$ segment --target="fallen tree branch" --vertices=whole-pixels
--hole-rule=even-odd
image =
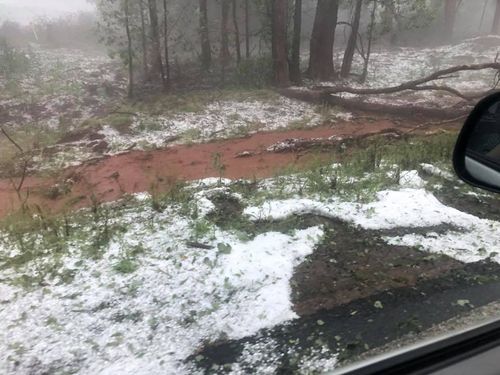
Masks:
[[[406,82],[396,86],[381,88],[354,88],[345,86],[333,87],[323,87],[321,88],[324,93],[332,95],[333,94],[347,93],[361,95],[390,94],[408,90],[418,90],[423,84],[438,80],[445,78],[451,74],[464,71],[475,71],[487,69],[493,69],[500,72],[500,62],[494,62],[492,63],[461,65],[452,67],[445,69],[439,70],[425,77],[419,79]],[[474,99],[476,97],[468,97],[467,95],[459,93],[458,90],[453,89],[446,86],[430,86],[435,90],[440,89],[455,94],[458,92],[460,97],[470,100]]]
[[[333,105],[339,105],[347,109],[390,114],[405,117],[410,117],[414,118],[420,116],[444,119],[448,119],[467,114],[473,107],[462,104],[448,107],[428,107],[411,104],[403,105],[368,102],[357,99],[348,99],[332,96],[326,98],[327,103]]]
[[[376,113],[383,113],[389,115],[393,115],[412,118],[419,117],[427,117],[437,119],[447,119],[454,118],[465,115],[472,109],[472,104],[466,101],[453,106],[445,107],[433,107],[411,104],[404,105],[385,103],[378,103],[365,101],[359,98],[344,98],[316,90],[285,88],[278,91],[281,94],[287,97],[311,103],[318,104],[338,105],[348,110],[355,110]]]
[[[405,132],[405,134],[410,134],[418,130],[431,126],[442,125],[456,122],[461,121],[467,118],[468,114],[466,114],[458,117],[440,121],[426,122],[418,125],[412,128]]]

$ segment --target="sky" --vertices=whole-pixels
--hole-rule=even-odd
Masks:
[[[34,19],[40,17],[56,17],[71,13],[82,11],[88,11],[94,9],[94,6],[87,0],[0,0],[0,22],[6,20],[6,19],[23,23],[28,23]]]

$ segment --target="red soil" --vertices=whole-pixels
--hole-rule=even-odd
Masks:
[[[31,176],[26,178],[23,187],[23,195],[29,190],[28,204],[38,204],[41,208],[52,212],[89,206],[92,194],[100,201],[113,201],[128,193],[148,191],[154,187],[160,191],[166,188],[172,180],[193,180],[208,177],[218,177],[219,173],[213,168],[213,155],[218,152],[225,167],[224,178],[259,178],[273,176],[281,169],[291,165],[303,166],[319,155],[303,155],[293,152],[279,153],[265,152],[266,148],[275,143],[290,138],[324,138],[332,136],[360,136],[379,132],[396,127],[404,129],[403,125],[395,125],[391,120],[378,120],[370,122],[354,121],[319,127],[314,129],[259,133],[246,138],[226,140],[203,144],[174,146],[161,150],[145,152],[135,151],[106,158],[67,169],[57,178]],[[0,180],[0,217],[4,217],[20,207],[20,202],[10,180]],[[64,194],[51,194],[53,185],[69,179],[73,182],[70,191]],[[235,157],[243,151],[251,151],[252,155],[245,157]],[[409,123],[406,127],[416,126]],[[329,157],[326,153],[322,157]]]

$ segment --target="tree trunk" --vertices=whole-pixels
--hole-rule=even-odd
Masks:
[[[301,78],[300,61],[301,44],[302,14],[302,0],[295,0],[294,13],[294,27],[293,31],[292,52],[290,67],[290,75],[291,81],[297,84],[300,84],[302,80]]]
[[[147,79],[148,73],[148,65],[147,46],[146,27],[144,13],[144,8],[143,1],[141,0],[139,2],[140,11],[141,25],[141,33],[142,51],[143,69],[144,75]]]
[[[237,13],[237,0],[232,0],[232,14],[233,22],[235,37],[235,47],[237,59],[237,64],[239,65],[241,61],[241,53],[240,34]]]
[[[124,0],[125,25],[128,45],[128,67],[129,77],[128,94],[129,98],[132,98],[134,94],[134,86],[133,63],[133,58],[132,41],[130,27],[130,19],[129,4],[129,0]]]
[[[334,76],[333,51],[334,40],[338,14],[339,0],[318,0],[310,44],[310,52],[309,73],[313,79],[322,79],[326,80],[330,79]]]
[[[290,85],[289,78],[288,53],[287,50],[287,18],[288,0],[272,0],[272,52],[274,71],[274,78],[276,86],[284,87]]]
[[[496,6],[491,34],[497,34],[499,33],[500,19],[500,0],[497,0],[496,2]]]
[[[357,0],[356,2],[353,19],[351,25],[351,32],[346,49],[344,55],[341,71],[341,77],[346,78],[348,77],[351,71],[354,55],[358,38],[359,29],[361,16],[362,4],[363,0]]]
[[[444,35],[445,41],[449,41],[453,38],[453,34],[455,23],[456,14],[458,5],[458,0],[445,0],[444,19]]]
[[[486,16],[486,11],[488,6],[489,0],[483,0],[483,6],[480,20],[479,27],[479,34],[482,34],[484,20],[485,14]]]
[[[209,35],[208,24],[208,13],[207,0],[199,0],[199,5],[200,19],[199,21],[201,45],[201,58],[202,68],[206,71],[210,70],[212,59],[211,48]]]
[[[368,32],[368,40],[367,47],[366,56],[364,56],[364,62],[363,71],[361,76],[359,80],[360,83],[365,83],[368,75],[369,60],[370,60],[372,46],[374,29],[375,25],[377,5],[377,0],[373,0],[373,6],[372,11],[370,17],[370,22]]]
[[[165,85],[165,79],[162,60],[161,45],[158,22],[158,14],[157,9],[156,0],[148,0],[150,21],[151,27],[151,36],[153,44],[152,49],[152,69],[151,69],[153,78],[161,78],[163,85]]]
[[[225,79],[226,68],[229,62],[230,55],[229,50],[228,25],[230,0],[221,0],[221,42],[220,57],[222,72],[222,81],[226,80]]]
[[[164,25],[164,43],[165,65],[166,83],[167,87],[170,83],[170,70],[169,57],[168,36],[168,13],[167,0],[163,0]]]
[[[249,0],[245,0],[245,43],[246,55],[246,59],[250,59],[250,36],[249,17],[249,12],[250,14],[249,5]]]

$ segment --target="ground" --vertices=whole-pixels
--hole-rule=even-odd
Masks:
[[[230,89],[157,96],[134,102],[123,99],[123,79],[119,68],[102,56],[88,57],[73,51],[37,51],[41,60],[52,62],[38,67],[43,85],[30,76],[17,86],[2,81],[3,126],[29,155],[26,177],[17,151],[4,137],[0,185],[0,373],[270,373],[316,373],[334,369],[363,355],[393,348],[411,335],[447,331],[445,322],[498,301],[500,266],[500,202],[492,195],[474,189],[455,179],[449,161],[459,125],[422,118],[397,118],[308,104],[282,97],[271,90]],[[412,67],[428,72],[435,58],[445,65],[455,61],[488,59],[489,38],[428,50],[376,51],[374,67],[379,73],[371,83],[396,82],[414,53],[421,57]],[[486,87],[489,77],[473,76],[465,81],[474,90]],[[396,52],[401,57],[398,69],[382,69]],[[57,79],[54,60],[69,77]],[[65,90],[48,91],[46,82],[54,82]],[[439,98],[420,96],[421,102],[435,104]],[[419,94],[398,97],[402,101],[415,100]]]

